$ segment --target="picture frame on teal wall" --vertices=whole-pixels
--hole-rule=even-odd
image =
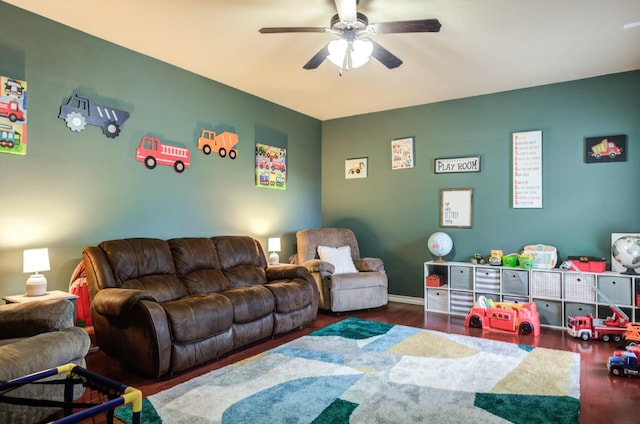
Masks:
[[[542,177],[543,167],[542,145],[543,135],[541,130],[532,131],[516,132],[512,134],[512,180],[513,208],[543,208],[543,181]]]
[[[472,228],[473,204],[473,188],[449,188],[440,190],[440,227],[461,228]]]
[[[415,164],[414,159],[414,144],[415,140],[414,137],[403,137],[405,138],[392,139],[391,144],[392,170],[413,168]]]
[[[0,153],[4,153],[18,155],[26,155],[27,145],[27,82],[25,81],[4,76],[0,76]]]
[[[453,173],[472,173],[481,171],[481,156],[475,156],[455,157],[449,158],[438,158],[434,159],[434,174]]]
[[[359,158],[351,158],[345,160],[345,179],[368,178],[368,157],[361,157]]]
[[[287,180],[287,152],[285,148],[278,147],[260,143],[256,143],[255,180],[256,187],[280,190],[286,190]]]
[[[627,135],[608,135],[610,136],[587,137],[585,138],[584,161],[586,163],[596,163],[619,162],[623,162],[627,160]]]

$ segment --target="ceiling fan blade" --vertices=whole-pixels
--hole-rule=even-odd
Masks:
[[[356,22],[357,16],[357,0],[335,0],[336,9],[339,17],[342,22],[351,23]]]
[[[398,67],[404,62],[389,51],[376,42],[372,40],[370,40],[373,45],[373,49],[372,56],[375,58],[388,68],[391,69]]]
[[[316,27],[264,27],[259,29],[259,32],[264,34],[275,33],[323,33],[328,31],[328,28]]]
[[[399,33],[422,32],[440,32],[441,25],[438,19],[423,19],[421,20],[398,21],[377,23],[369,25],[374,33]]]
[[[326,58],[329,55],[328,44],[327,44],[310,59],[302,68],[309,70],[316,69]]]

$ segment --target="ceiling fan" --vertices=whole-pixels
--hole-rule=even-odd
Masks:
[[[367,17],[357,11],[358,0],[335,0],[337,12],[331,19],[329,28],[317,27],[263,27],[258,31],[263,34],[284,33],[305,33],[314,32],[336,34],[338,38],[328,43],[309,60],[302,68],[309,70],[316,69],[326,58],[340,68],[340,75],[345,70],[356,68],[366,64],[371,55],[390,70],[399,66],[404,62],[388,50],[370,38],[371,35],[380,34],[422,32],[439,32],[441,25],[437,19],[425,19],[374,23],[370,24]]]

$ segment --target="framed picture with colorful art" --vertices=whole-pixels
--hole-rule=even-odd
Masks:
[[[24,81],[0,75],[0,153],[5,153],[19,155],[26,155],[27,147],[27,83]]]
[[[627,160],[627,135],[608,135],[610,136],[587,137],[585,140],[584,159],[585,163],[623,162]]]
[[[395,139],[391,141],[392,170],[414,168],[414,137],[406,137],[404,138]]]
[[[256,148],[255,177],[256,187],[267,188],[281,190],[285,190],[287,182],[287,174],[286,149],[259,143],[257,143]]]

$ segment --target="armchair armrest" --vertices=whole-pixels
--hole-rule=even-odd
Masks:
[[[311,272],[316,272],[333,274],[335,270],[335,266],[329,262],[323,261],[319,259],[313,259],[305,261],[301,264]]]
[[[41,333],[59,330],[74,326],[74,306],[69,300],[48,300],[46,301],[23,303],[17,303],[0,306],[0,333],[3,339],[13,338],[30,337]]]
[[[155,302],[155,299],[144,290],[132,289],[118,289],[113,288],[109,289],[102,289],[95,295],[92,301],[92,307],[98,314],[115,318],[120,320],[128,315],[132,308],[138,303],[143,300],[150,300]]]
[[[354,263],[357,269],[362,272],[371,272],[384,271],[384,265],[381,259],[377,258],[361,258],[354,261]]]

